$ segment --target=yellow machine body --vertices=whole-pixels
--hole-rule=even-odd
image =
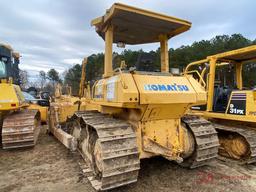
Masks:
[[[185,70],[185,74],[191,74],[195,73],[200,74],[200,78],[197,79],[201,84],[207,91],[207,101],[206,110],[202,113],[207,117],[211,117],[221,119],[225,119],[237,121],[241,122],[256,123],[256,116],[254,112],[256,111],[255,98],[256,94],[256,90],[252,89],[248,91],[248,88],[244,89],[243,84],[243,79],[242,75],[243,65],[250,63],[255,62],[256,58],[256,45],[240,49],[218,54],[217,55],[209,56],[206,59],[194,62],[188,65]],[[236,85],[236,88],[232,90],[229,97],[224,110],[215,112],[214,107],[214,94],[215,92],[214,87],[216,84],[217,75],[216,77],[216,69],[221,68],[229,65],[233,65],[235,70],[234,73]],[[234,103],[232,102],[232,98],[239,103],[243,103],[243,106],[239,108],[233,107]],[[197,66],[202,66],[204,67],[200,72],[192,69]],[[204,65],[208,62],[209,69]]]
[[[64,132],[61,128],[66,127],[66,123],[68,119],[72,117],[76,111],[81,110],[85,110],[85,101],[88,99],[82,98],[82,94],[85,94],[84,93],[84,88],[85,84],[81,82],[86,80],[85,79],[85,73],[82,73],[82,77],[81,78],[79,94],[81,94],[79,97],[72,96],[72,92],[71,87],[67,86],[66,89],[67,94],[63,94],[61,85],[58,84],[55,89],[55,97],[53,101],[51,102],[48,117],[49,115],[48,122],[48,131],[50,132],[67,147],[71,149],[75,148],[74,147],[73,144],[73,140],[72,136],[69,135]],[[83,62],[83,68],[85,68],[86,62]]]
[[[94,109],[104,114],[108,114],[126,120],[133,125],[136,132],[140,154],[140,158],[144,158],[159,155],[165,156],[166,158],[179,161],[189,147],[185,145],[189,143],[188,135],[184,134],[183,126],[180,119],[191,106],[206,102],[206,93],[198,82],[190,76],[173,76],[169,72],[168,45],[168,39],[191,28],[191,23],[183,20],[120,4],[113,5],[109,11],[102,17],[95,19],[90,23],[96,28],[96,32],[105,40],[105,49],[104,78],[96,82],[91,91],[91,98],[88,99],[85,106],[87,111]],[[136,44],[160,42],[161,58],[161,73],[140,72],[138,71],[130,72],[126,71],[121,68],[114,70],[112,68],[112,49],[113,43],[123,42],[129,44]],[[135,30],[141,24],[146,25],[138,31]],[[155,29],[147,27],[148,23],[156,27]],[[130,16],[132,16],[133,22],[128,21]],[[120,22],[125,19],[127,23]]]
[[[61,124],[65,123],[69,117],[70,117],[78,110],[78,106],[80,101],[79,97],[72,96],[71,93],[71,87],[66,87],[67,91],[67,94],[62,94],[62,86],[58,84],[55,89],[55,98],[53,102],[51,102],[51,110],[56,111],[54,112],[58,117],[58,122]]]
[[[0,83],[0,91],[1,89],[0,96],[0,111],[5,111],[16,110],[22,107],[26,106],[24,97],[21,91],[19,86],[6,82],[4,83]]]
[[[93,177],[88,177],[95,190],[106,190],[129,184],[137,181],[138,173],[140,166],[139,159],[148,158],[154,156],[162,156],[169,160],[173,160],[186,166],[192,168],[204,165],[216,157],[218,142],[215,130],[205,121],[203,125],[197,123],[204,120],[191,117],[183,118],[190,107],[194,105],[206,104],[207,95],[202,85],[190,75],[174,76],[169,72],[169,65],[168,40],[176,35],[186,31],[191,27],[191,22],[134,7],[116,3],[101,17],[94,19],[91,23],[95,28],[96,32],[105,40],[104,73],[102,79],[96,81],[92,87],[88,86],[80,92],[85,93],[83,98],[84,108],[80,108],[67,123],[67,129],[54,129],[56,137],[69,148],[76,146],[91,169]],[[140,44],[160,42],[161,62],[161,72],[144,72],[125,68],[125,61],[121,62],[120,67],[114,70],[112,64],[113,44]]]
[[[220,114],[220,113],[209,112],[205,112],[204,114],[206,117],[213,118],[219,118],[225,120],[229,120],[243,122],[251,123],[255,124],[256,122],[256,90],[243,90],[239,91],[232,91],[231,95],[228,102],[227,108],[225,112],[225,113]],[[237,95],[242,95],[243,98],[246,98],[246,102],[244,104],[242,108],[236,108],[232,107],[233,102],[232,99],[237,97]]]
[[[126,73],[117,74],[111,77],[100,80],[96,83],[92,90],[92,99],[87,101],[85,104],[85,110],[97,110],[102,113],[106,113],[129,121],[136,127],[138,147],[140,145],[140,157],[143,158],[161,154],[168,157],[171,152],[172,154],[172,158],[176,160],[186,151],[187,147],[184,140],[187,138],[182,127],[181,118],[192,105],[203,104],[206,102],[206,93],[200,85],[192,76],[180,76],[180,77],[169,75],[162,76],[161,73],[153,75],[135,73],[134,74]],[[151,147],[153,143],[157,144],[158,148]],[[162,148],[162,151],[156,151]]]
[[[65,123],[68,117],[71,117],[74,113],[74,112],[78,110],[78,103],[79,99],[80,98],[71,96],[63,95],[61,97],[55,100],[56,101],[50,104],[53,106],[58,108],[59,119],[60,123]]]
[[[33,146],[35,145],[40,131],[39,127],[40,121],[40,115],[38,110],[28,110],[29,104],[25,102],[25,99],[21,90],[19,86],[14,84],[14,82],[18,82],[17,78],[19,60],[20,54],[13,52],[13,49],[9,45],[0,44],[0,95],[0,122],[1,144],[4,149],[27,147]]]
[[[204,86],[207,92],[207,102],[206,106],[202,108],[199,106],[192,109],[193,114],[201,115],[215,123],[216,130],[219,130],[219,136],[221,145],[220,152],[222,155],[236,159],[243,160],[248,163],[256,162],[256,155],[254,151],[254,145],[251,140],[256,140],[256,133],[254,128],[256,127],[256,91],[254,88],[250,89],[243,86],[243,65],[253,63],[256,61],[256,45],[247,47],[210,56],[209,55],[206,59],[194,62],[188,65],[185,70],[185,74],[193,74],[199,77],[198,80],[201,85]],[[224,89],[220,85],[219,87],[220,82],[218,78],[217,70],[228,66],[234,69],[233,73],[235,85],[225,85]],[[218,93],[224,93],[224,98]],[[200,65],[200,71],[198,68]]]
[[[26,102],[21,90],[19,86],[14,84],[3,81],[3,83],[0,83],[0,91],[1,89],[0,98],[0,111],[7,113],[7,112],[17,110],[24,108],[34,110],[38,110],[40,113],[41,122],[43,123],[47,123],[48,119],[48,107],[41,106],[37,104],[29,103]]]
[[[31,104],[26,108],[32,110],[37,110],[41,113],[40,114],[41,123],[47,123],[48,121],[48,113],[49,107],[47,106],[39,106],[41,105],[31,103]]]

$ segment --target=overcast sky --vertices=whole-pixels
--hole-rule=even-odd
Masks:
[[[53,67],[60,72],[62,72],[70,67],[75,63],[81,63],[83,57],[88,56],[93,53],[103,52],[104,48],[104,41],[95,33],[94,28],[90,26],[90,21],[95,18],[104,14],[106,9],[110,7],[115,1],[109,0],[11,0],[0,0],[0,42],[11,44],[14,49],[22,54],[20,67],[25,70],[28,70],[30,75],[35,76],[41,70],[46,71]],[[182,45],[187,45],[203,39],[210,39],[217,35],[239,33],[250,39],[256,39],[256,1],[254,0],[153,0],[120,0],[119,2],[147,9],[188,20],[192,22],[192,26],[191,30],[169,41],[169,47],[177,48]],[[158,44],[135,47],[135,49],[143,48],[145,50],[157,49]]]

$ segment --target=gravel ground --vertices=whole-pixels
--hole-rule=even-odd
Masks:
[[[0,149],[0,192],[18,191],[25,192],[47,192],[51,191],[72,192],[79,192],[77,191],[89,192],[94,191],[87,179],[82,175],[77,162],[81,160],[77,153],[71,153],[52,136],[46,135],[46,125],[42,130],[37,145],[31,149],[26,149],[6,151]],[[112,192],[151,192],[155,191],[172,192],[250,192],[256,191],[256,164],[244,166],[229,162],[229,163],[218,160],[212,163],[208,166],[192,170],[182,168],[174,163],[168,161],[162,158],[153,158],[141,161],[141,169],[137,184],[112,190]]]

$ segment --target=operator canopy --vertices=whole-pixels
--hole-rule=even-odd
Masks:
[[[12,47],[11,46],[6,44],[0,43],[0,47],[2,47],[11,51],[13,51]]]
[[[222,53],[211,56],[209,57],[214,57],[220,60],[222,59],[225,60],[231,60],[239,62],[242,62],[254,60],[256,59],[256,45],[255,45],[235,50]]]
[[[139,44],[159,42],[159,35],[167,35],[168,38],[170,38],[186,31],[190,29],[191,23],[187,21],[173,17],[133,7],[125,5],[119,3],[115,3],[110,9],[108,9],[105,15],[101,17],[94,19],[90,24],[96,27],[96,32],[105,40],[105,32],[108,27],[112,24],[113,28],[113,43],[117,43],[121,42],[127,44]]]

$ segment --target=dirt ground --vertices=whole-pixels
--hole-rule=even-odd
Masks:
[[[79,154],[70,152],[53,137],[46,134],[46,126],[41,131],[38,143],[33,149],[5,151],[0,150],[0,192],[18,191],[25,192],[42,192],[47,191],[76,192],[80,191],[87,192],[94,191],[87,180],[81,173],[77,162],[81,160]],[[256,191],[256,164],[244,166],[233,163],[229,163],[218,160],[209,166],[191,170],[183,168],[162,158],[154,158],[152,159],[142,160],[140,174],[137,183],[129,186],[113,190],[111,192],[151,192],[155,191],[172,192],[248,192]]]

